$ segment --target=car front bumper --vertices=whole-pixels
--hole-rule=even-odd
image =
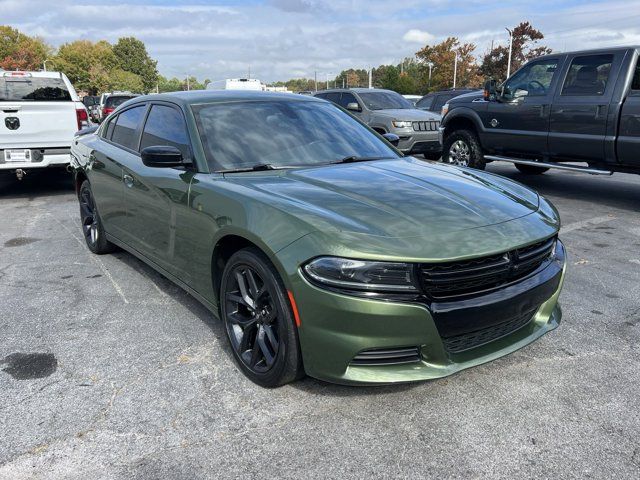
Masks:
[[[441,145],[438,140],[438,131],[423,131],[419,132],[409,128],[403,129],[392,130],[391,133],[397,134],[400,138],[397,148],[404,153],[409,154],[436,153],[441,151]]]
[[[563,245],[558,242],[562,254],[532,276],[500,290],[454,304],[439,304],[416,301],[411,302],[362,298],[329,291],[311,284],[304,277],[301,272],[290,278],[301,320],[299,334],[305,370],[310,376],[340,384],[382,384],[433,379],[450,375],[461,370],[488,362],[521,348],[558,326],[561,319],[561,310],[558,300],[565,274],[565,255]],[[448,349],[443,334],[443,322],[464,320],[496,322],[494,317],[521,315],[524,310],[532,313],[526,324],[473,348],[455,353]],[[355,357],[365,351],[381,349],[398,349],[416,347],[420,355],[414,361],[400,364],[356,365]],[[459,317],[451,319],[451,311]]]

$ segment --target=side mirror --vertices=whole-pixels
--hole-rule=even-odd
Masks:
[[[150,146],[145,148],[141,152],[141,156],[143,164],[149,167],[162,168],[170,168],[184,165],[182,153],[175,146]]]
[[[362,110],[360,106],[357,102],[351,102],[347,104],[346,109],[350,111],[354,111],[359,112]]]
[[[397,135],[392,133],[386,133],[382,135],[390,144],[396,147],[398,146],[400,139],[401,138]]]
[[[484,96],[484,100],[488,101],[493,97],[495,97],[496,93],[496,82],[494,79],[490,79],[485,82],[485,83],[483,95]]]

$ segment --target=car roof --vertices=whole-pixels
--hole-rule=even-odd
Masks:
[[[191,91],[184,91],[155,94],[141,96],[136,98],[136,102],[149,101],[171,101],[185,105],[216,103],[220,103],[234,101],[256,101],[260,100],[283,101],[301,101],[322,102],[323,100],[315,98],[311,96],[288,93],[259,91],[241,90],[193,90]]]
[[[640,50],[640,46],[636,45],[637,46],[621,46],[613,47],[605,48],[607,47],[593,49],[583,50],[579,50],[563,52],[553,52],[547,55],[545,55],[531,59],[531,60],[537,60],[542,58],[551,57],[555,57],[563,55],[587,54],[589,55],[602,53],[603,54],[631,50]]]
[[[315,94],[324,93],[353,92],[351,93],[380,92],[387,92],[398,93],[392,90],[375,88],[370,89],[363,87],[356,87],[354,88],[338,88],[322,90],[315,92]]]

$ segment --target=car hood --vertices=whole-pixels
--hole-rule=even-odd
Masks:
[[[440,116],[435,113],[418,109],[397,109],[375,110],[371,111],[375,115],[389,117],[389,118],[401,121],[420,121],[439,120]]]
[[[434,233],[455,232],[497,224],[528,215],[538,209],[539,198],[536,193],[521,185],[495,175],[449,166],[430,164],[408,157],[398,159],[263,172],[245,173],[226,175],[226,180],[246,187],[245,195],[264,201],[306,223],[309,230],[334,230],[386,237],[405,237],[426,236]]]

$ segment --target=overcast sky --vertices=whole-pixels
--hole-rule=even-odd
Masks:
[[[216,80],[245,76],[250,65],[252,76],[267,82],[305,76],[312,78],[315,70],[321,80],[328,73],[337,74],[344,68],[396,63],[403,57],[412,55],[427,42],[433,43],[452,35],[478,44],[477,53],[485,53],[492,41],[506,43],[508,38],[504,28],[528,19],[547,36],[546,43],[556,50],[569,50],[621,44],[640,44],[640,1],[484,0],[248,0],[244,1],[164,0],[0,0],[0,24],[9,24],[28,34],[40,36],[54,46],[78,39],[117,41],[117,37],[134,35],[144,41],[151,56],[158,60],[158,68],[163,75],[183,77],[188,73],[202,79]]]

